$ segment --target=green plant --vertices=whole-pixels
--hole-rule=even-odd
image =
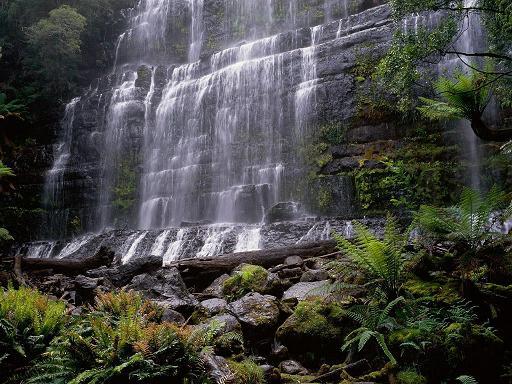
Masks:
[[[404,301],[404,297],[399,297],[388,303],[383,310],[378,305],[368,305],[356,306],[344,312],[346,315],[361,325],[346,337],[346,341],[342,348],[344,350],[356,345],[359,352],[363,349],[370,340],[374,339],[382,351],[387,357],[391,363],[396,364],[396,360],[387,345],[384,334],[382,332],[394,330],[398,327],[396,320],[390,315],[395,306]]]
[[[238,384],[263,384],[267,381],[265,381],[263,369],[257,364],[253,361],[249,359],[245,359],[244,361],[238,362],[231,360],[227,362],[233,375],[234,382]]]
[[[223,284],[223,293],[231,299],[237,299],[252,291],[258,291],[265,288],[267,284],[268,274],[267,270],[261,266],[251,265],[243,265],[240,269],[234,272]]]
[[[382,240],[377,238],[367,227],[359,223],[354,223],[355,234],[355,238],[353,242],[340,235],[335,234],[334,236],[338,244],[338,248],[367,273],[372,280],[387,297],[391,300],[399,296],[404,281],[405,249],[408,237],[406,233],[399,233],[397,222],[395,218],[388,216],[385,227],[384,235]]]
[[[182,382],[186,379],[191,383],[203,383],[206,378],[198,350],[188,339],[189,331],[170,323],[158,323],[159,311],[155,305],[143,299],[135,293],[121,291],[117,293],[100,294],[90,311],[77,320],[59,337],[55,339],[46,355],[33,369],[28,383],[67,383],[71,384],[116,383],[148,383],[157,384],[170,382]]]
[[[462,384],[478,384],[478,382],[474,377],[467,375],[462,375],[458,377],[457,378],[456,380]]]
[[[14,288],[10,286],[5,290],[0,290],[0,351],[0,367],[0,382],[17,382],[16,372],[25,370],[40,354],[44,352],[53,338],[59,334],[67,320],[65,303],[52,300],[37,291],[26,287]]]
[[[493,187],[487,194],[483,195],[476,191],[469,188],[464,188],[459,201],[456,205],[448,208],[440,208],[429,206],[422,206],[416,215],[415,222],[425,235],[437,241],[449,241],[453,243],[459,255],[459,263],[463,278],[467,278],[469,274],[475,267],[480,253],[486,249],[506,240],[506,236],[499,230],[500,224],[512,216],[512,206],[507,207],[508,196],[497,187]]]

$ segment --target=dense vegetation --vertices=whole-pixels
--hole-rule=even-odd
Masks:
[[[59,120],[62,106],[77,89],[90,81],[93,75],[105,70],[112,62],[113,45],[121,27],[126,23],[119,10],[133,6],[132,0],[82,0],[78,1],[16,0],[5,0],[0,3],[0,125],[2,133],[1,152],[13,150],[12,144],[24,144],[24,140],[38,140],[44,143],[52,142],[55,122]]]
[[[512,269],[510,261],[511,237],[501,231],[501,224],[512,216],[509,196],[494,187],[489,193],[483,195],[465,188],[457,205],[448,208],[424,206],[417,212],[409,230],[404,230],[397,220],[389,215],[383,234],[378,236],[362,224],[355,224],[355,238],[351,241],[337,235],[340,254],[335,260],[322,263],[332,282],[308,293],[308,297],[297,304],[283,299],[287,320],[277,329],[276,340],[288,346],[291,354],[311,370],[320,369],[316,375],[331,383],[365,382],[414,384],[423,383],[510,383],[510,338]],[[7,383],[190,383],[225,382],[255,384],[266,382],[287,383],[315,382],[315,375],[266,373],[251,353],[265,353],[260,344],[268,335],[268,328],[229,330],[223,320],[211,318],[205,307],[198,308],[189,319],[189,326],[163,320],[164,308],[134,293],[122,290],[110,293],[98,293],[92,303],[70,313],[66,308],[69,303],[51,298],[32,289],[10,285],[1,292],[0,309],[1,381]],[[226,314],[237,313],[234,306],[246,300],[256,300],[255,292],[270,293],[278,291],[281,283],[272,278],[272,273],[259,266],[243,265],[221,282],[220,295],[231,303]],[[267,303],[260,306],[256,301],[250,311],[256,323],[270,327]],[[225,356],[230,372],[213,376],[209,359],[216,355]],[[364,366],[360,373],[351,366],[353,362]]]

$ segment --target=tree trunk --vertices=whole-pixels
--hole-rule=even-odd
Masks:
[[[512,140],[512,129],[498,129],[500,130],[491,129],[482,119],[482,114],[473,114],[471,121],[471,126],[475,134],[481,139],[485,141],[491,141],[504,142]]]
[[[336,241],[321,241],[294,245],[289,247],[236,253],[223,255],[214,257],[198,258],[193,258],[178,260],[166,266],[168,268],[177,267],[185,280],[197,282],[211,280],[225,273],[229,273],[239,265],[244,263],[257,265],[268,268],[283,263],[286,258],[290,256],[299,256],[305,259],[327,255],[336,251]]]
[[[91,269],[97,268],[101,266],[110,266],[114,258],[114,253],[109,249],[102,247],[94,256],[84,259],[79,260],[63,259],[50,259],[28,258],[20,258],[16,261],[17,265],[16,267],[19,274],[23,269],[23,271],[51,269],[53,272],[69,275],[76,275],[81,274]]]

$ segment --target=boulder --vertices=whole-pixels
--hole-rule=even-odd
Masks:
[[[242,264],[234,270],[231,276],[223,282],[223,294],[230,299],[237,299],[250,292],[257,292],[263,294],[278,294],[282,292],[279,278],[274,274],[269,272],[264,268],[260,266],[247,264]]]
[[[285,259],[283,264],[287,266],[302,266],[304,262],[302,258],[299,256],[290,256]]]
[[[208,353],[204,353],[201,355],[203,362],[204,360],[205,367],[209,375],[214,381],[215,383],[228,382],[233,379],[233,375],[226,359],[220,356],[213,355]]]
[[[279,366],[280,371],[283,373],[294,375],[304,375],[308,374],[308,370],[305,368],[298,362],[294,360],[286,360],[282,362],[281,362]]]
[[[319,269],[310,269],[303,273],[303,274],[300,279],[300,282],[312,282],[325,281],[329,279],[329,275],[325,270]]]
[[[150,299],[165,303],[172,309],[187,315],[193,312],[199,303],[188,291],[181,277],[179,271],[175,268],[158,271],[155,275],[145,273],[134,277],[128,288],[141,292],[146,297]]]
[[[210,297],[215,297],[219,298],[223,297],[223,286],[225,281],[229,278],[229,274],[223,274],[217,278],[202,292],[203,296]]]
[[[291,221],[299,219],[303,216],[303,212],[299,203],[293,202],[281,202],[271,207],[266,213],[265,218],[265,223],[268,224],[285,221]]]
[[[240,299],[229,304],[228,307],[228,311],[236,317],[241,323],[243,328],[251,333],[256,333],[267,334],[277,327],[280,315],[280,311],[278,301],[275,297],[268,295],[264,295],[254,292],[246,295]]]
[[[319,298],[305,300],[299,303],[290,317],[277,329],[276,340],[286,346],[292,356],[312,356],[333,357],[340,358],[341,348],[345,335],[353,329],[352,322],[344,318],[342,308],[338,303],[325,301]]]
[[[292,286],[284,292],[282,299],[283,300],[297,299],[298,301],[302,301],[309,297],[314,296],[318,296],[320,289],[328,283],[329,283],[328,279],[323,281],[307,282],[300,282]]]
[[[199,308],[207,317],[211,317],[218,314],[222,312],[226,309],[227,305],[227,301],[223,299],[213,298],[211,299],[205,300],[200,303],[200,308]]]

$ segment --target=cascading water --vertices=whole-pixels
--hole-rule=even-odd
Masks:
[[[317,90],[323,79],[319,78],[318,62],[332,44],[388,18],[389,13],[383,8],[370,14],[375,20],[365,25],[363,15],[350,20],[347,0],[324,0],[314,6],[293,0],[277,2],[270,0],[140,0],[129,14],[128,29],[118,37],[113,71],[97,80],[87,92],[68,106],[63,128],[71,137],[65,151],[70,159],[83,165],[81,176],[90,185],[83,197],[82,227],[100,233],[110,233],[108,227],[136,228],[140,231],[118,234],[122,260],[126,262],[142,254],[162,257],[165,264],[192,252],[206,256],[229,251],[245,251],[267,246],[262,223],[266,210],[275,203],[297,199],[297,181],[305,176],[302,156],[298,149],[311,128],[309,122],[314,119]],[[93,249],[92,240],[83,245],[80,237],[64,252],[81,253],[74,248]],[[227,223],[193,229],[175,228],[194,224]],[[54,257],[63,249],[58,243],[51,252],[42,252]],[[85,111],[76,119],[71,117],[73,110]],[[56,182],[49,177],[47,185],[49,191]],[[56,160],[54,169],[66,168]],[[214,14],[216,23],[210,22]]]

